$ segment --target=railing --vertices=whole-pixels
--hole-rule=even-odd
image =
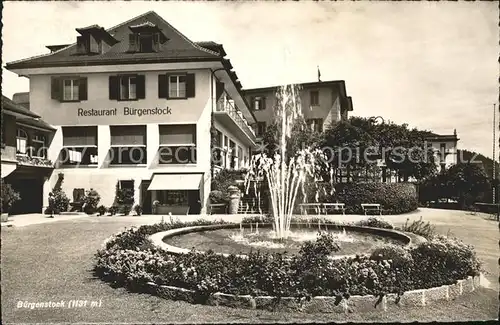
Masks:
[[[39,167],[43,167],[54,168],[53,163],[49,160],[45,158],[41,157],[33,157],[28,155],[22,154],[16,154],[16,159],[19,165],[34,166]]]
[[[231,102],[228,101],[222,98],[217,101],[216,110],[218,112],[226,112],[250,138],[254,141],[256,140],[256,136],[254,131],[252,127],[248,123],[241,112],[234,107]]]

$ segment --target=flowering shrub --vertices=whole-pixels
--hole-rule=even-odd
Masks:
[[[402,227],[402,231],[411,232],[424,237],[428,239],[432,239],[435,235],[435,228],[428,222],[426,223],[422,221],[422,217],[421,216],[419,220],[415,220],[411,223],[409,223],[409,219],[408,217],[405,223]]]
[[[378,228],[389,229],[393,229],[394,227],[388,222],[384,220],[375,217],[371,217],[366,220],[362,220],[355,224],[358,226],[361,226]]]
[[[478,275],[480,266],[473,248],[458,241],[440,237],[411,248],[391,245],[377,249],[369,256],[358,256],[351,258],[331,259],[330,254],[340,249],[330,233],[320,233],[316,241],[303,244],[298,254],[293,255],[255,251],[242,258],[233,255],[225,256],[209,251],[202,253],[192,251],[186,254],[174,255],[154,247],[147,239],[148,235],[175,228],[199,225],[224,224],[224,221],[214,222],[200,220],[195,222],[183,223],[179,222],[145,225],[138,228],[132,228],[109,238],[102,249],[97,252],[95,270],[98,275],[113,282],[133,288],[144,288],[147,282],[184,288],[196,291],[201,300],[208,298],[212,293],[219,292],[241,295],[261,295],[303,297],[323,295],[342,297],[347,298],[351,295],[383,295],[389,293],[402,293],[409,290],[432,287],[453,283],[470,275]]]

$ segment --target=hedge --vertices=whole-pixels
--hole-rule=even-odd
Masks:
[[[335,200],[344,203],[346,207],[346,212],[352,214],[363,214],[361,203],[379,203],[384,210],[383,214],[400,214],[410,212],[416,210],[418,206],[418,198],[415,185],[410,183],[349,183],[345,184],[336,184]]]

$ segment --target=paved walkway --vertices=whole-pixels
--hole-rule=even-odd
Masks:
[[[171,218],[174,220],[180,220],[184,222],[193,221],[197,220],[201,218],[207,220],[221,220],[236,222],[240,222],[244,217],[251,216],[242,214],[232,215],[222,214],[224,215],[176,215],[171,217],[167,215],[161,215],[121,216],[117,215],[113,216],[102,216],[81,214],[75,215],[55,215],[53,218],[47,215],[41,214],[26,214],[20,215],[9,216],[9,221],[0,223],[2,227],[22,227],[30,225],[89,218],[100,218],[108,220],[129,221],[133,224],[141,223],[146,224],[154,224],[162,221],[169,222]],[[453,220],[448,220],[449,216],[455,215],[453,210],[421,208],[413,212],[401,215],[388,215],[376,216],[382,219],[395,224],[402,224],[408,219],[411,221],[421,218],[430,221],[434,224],[454,222]],[[319,215],[309,214],[310,217],[320,216],[338,222],[355,222],[366,219],[370,216],[362,215]],[[461,215],[471,215],[469,212],[459,211],[454,211]],[[488,214],[477,213],[475,215],[487,218]]]

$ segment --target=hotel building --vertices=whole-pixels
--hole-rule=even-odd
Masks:
[[[344,120],[348,120],[348,112],[353,111],[352,98],[347,96],[345,82],[340,80],[338,81],[320,81],[300,84],[300,97],[303,116],[308,126],[314,131],[321,132],[333,122]],[[257,122],[254,126],[254,131],[259,139],[266,131],[267,127],[273,123],[275,118],[273,108],[276,102],[276,94],[278,86],[261,88],[247,89],[243,90],[245,98],[249,104],[256,118]]]
[[[24,106],[17,103],[2,95],[1,108],[2,134],[1,149],[1,174],[2,180],[11,185],[20,195],[21,199],[12,206],[10,212],[14,214],[40,212],[43,204],[42,199],[43,185],[53,170],[52,162],[48,160],[46,147],[53,136],[55,129],[42,120],[39,115],[32,112]]]
[[[242,92],[241,85],[222,46],[213,42],[192,42],[154,12],[149,12],[109,29],[94,25],[76,29],[76,43],[47,46],[51,53],[8,63],[6,69],[29,79],[29,106],[32,113],[42,116],[55,130],[48,143],[47,158],[54,163],[54,169],[43,181],[43,207],[48,205],[48,194],[56,184],[61,173],[65,176],[61,187],[71,200],[76,189],[94,189],[101,195],[101,204],[109,207],[115,202],[115,188],[134,188],[134,203],[142,205],[144,213],[151,213],[154,202],[156,213],[191,214],[206,213],[213,169],[228,168],[238,169],[246,163],[256,146],[256,137],[251,125],[257,121]],[[216,152],[219,158],[212,167],[211,158],[214,140],[223,149]]]

